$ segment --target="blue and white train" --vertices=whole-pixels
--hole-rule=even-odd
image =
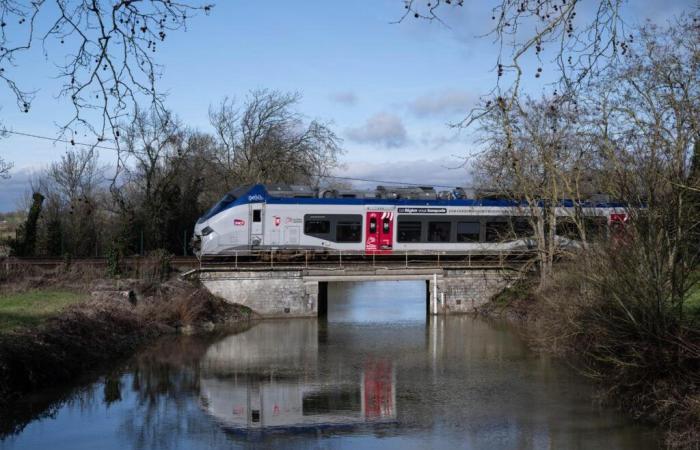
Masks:
[[[229,192],[200,219],[195,226],[193,243],[197,254],[205,257],[228,256],[243,251],[266,250],[308,250],[322,252],[338,251],[357,254],[428,253],[487,253],[531,248],[533,233],[528,216],[530,209],[512,200],[496,199],[467,199],[462,188],[449,192],[437,192],[431,187],[388,188],[380,186],[374,191],[332,190],[318,192],[308,187],[259,184],[237,188]],[[570,201],[562,201],[556,208],[558,240],[571,243],[576,240],[576,228],[571,218],[575,214],[583,217],[589,236],[605,230],[612,224],[626,221],[625,207],[619,204],[591,201],[575,205]]]

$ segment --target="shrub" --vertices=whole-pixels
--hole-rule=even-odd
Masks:
[[[623,246],[619,243],[593,248],[578,256],[575,263],[561,269],[549,285],[540,294],[542,300],[538,312],[537,336],[539,344],[556,352],[573,356],[583,372],[605,386],[607,399],[630,411],[635,417],[657,420],[669,429],[667,445],[700,446],[700,365],[700,331],[686,319],[682,301],[672,292],[673,260],[650,257],[647,246],[639,244],[636,237],[630,233]]]
[[[141,276],[146,282],[155,283],[159,283],[167,280],[173,269],[171,265],[172,255],[167,250],[161,249],[150,252],[143,260],[141,266]]]

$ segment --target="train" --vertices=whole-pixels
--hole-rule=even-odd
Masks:
[[[198,257],[223,257],[247,251],[308,251],[316,253],[342,252],[346,254],[383,255],[426,252],[457,253],[499,252],[531,249],[534,244],[530,216],[533,209],[516,200],[485,196],[469,198],[464,187],[441,192],[430,186],[378,187],[372,190],[334,189],[318,190],[311,187],[279,184],[258,184],[238,187],[229,192],[196,222],[192,244]],[[613,225],[625,222],[628,218],[623,204],[611,202],[604,197],[585,201],[563,200],[554,205],[557,219],[556,238],[562,245],[576,245],[578,235],[573,217],[583,217],[588,236],[604,233]]]

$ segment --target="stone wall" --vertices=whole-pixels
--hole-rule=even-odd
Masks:
[[[437,278],[437,304],[431,304],[431,312],[433,307],[437,305],[437,314],[450,314],[471,313],[488,301],[507,286],[514,281],[514,273],[496,270],[445,270],[444,275]],[[430,302],[434,294],[433,280],[430,280],[429,288]]]
[[[276,272],[259,271],[261,272],[208,272],[200,274],[200,279],[203,284],[211,293],[231,302],[241,304],[250,308],[262,317],[317,317],[318,282],[305,282],[300,271]]]

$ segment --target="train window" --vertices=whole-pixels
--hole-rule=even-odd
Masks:
[[[398,242],[420,242],[421,238],[421,232],[422,226],[421,222],[415,221],[398,221],[398,234],[397,238]]]
[[[486,242],[497,242],[506,240],[509,233],[509,226],[508,222],[504,221],[500,221],[496,222],[486,222]]]
[[[512,222],[513,226],[513,230],[515,237],[520,238],[526,238],[530,237],[534,234],[532,226],[528,218],[524,217],[517,217]]]
[[[478,242],[480,239],[480,222],[457,222],[457,242]]]
[[[253,222],[261,222],[261,210],[257,209],[255,210],[253,210]]]
[[[599,238],[605,235],[607,224],[607,217],[598,216],[596,217],[586,217],[584,220],[584,224],[586,232],[586,236],[587,240]]]
[[[556,225],[556,234],[560,236],[575,240],[580,240],[580,234],[578,226],[574,219],[569,217],[558,217]]]
[[[369,233],[376,233],[377,229],[377,221],[374,217],[370,219]]]
[[[324,234],[328,234],[330,231],[330,221],[326,220],[306,220],[304,226],[304,233],[309,235]]]
[[[389,233],[390,229],[390,222],[388,218],[384,218],[383,221],[383,233]]]
[[[338,222],[336,226],[336,242],[361,242],[361,221],[355,221],[351,222]]]
[[[451,222],[429,222],[428,229],[428,242],[449,242],[450,238]]]

